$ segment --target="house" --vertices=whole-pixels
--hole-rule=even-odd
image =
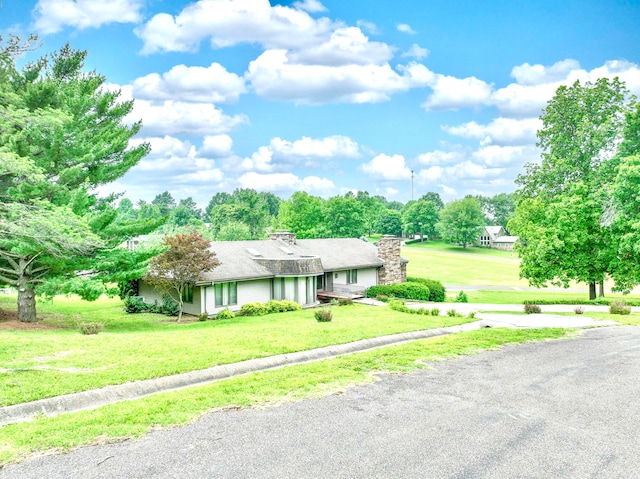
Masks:
[[[212,242],[210,248],[221,263],[213,271],[203,272],[193,287],[188,288],[183,298],[185,313],[198,315],[204,312],[212,315],[225,308],[237,311],[244,303],[284,299],[297,302],[303,306],[317,304],[319,298],[362,296],[364,290],[372,286],[406,281],[406,265],[408,261],[400,256],[401,239],[389,236],[383,237],[378,242],[378,246],[360,239],[343,238],[335,239],[310,239],[298,240],[293,233],[279,232],[271,235],[269,240]],[[148,303],[161,300],[161,293],[140,279],[137,293]]]
[[[479,246],[488,247],[496,249],[505,250],[509,251],[513,250],[515,244],[518,238],[517,236],[509,236],[506,231],[502,226],[482,226],[477,242]]]

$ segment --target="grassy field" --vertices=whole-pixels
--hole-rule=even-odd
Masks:
[[[485,329],[455,335],[429,339],[365,352],[323,361],[305,364],[233,378],[207,385],[110,405],[95,410],[61,415],[50,418],[42,417],[29,422],[0,427],[0,466],[24,458],[30,454],[53,450],[64,451],[83,445],[118,441],[138,437],[155,428],[186,424],[198,418],[201,414],[220,408],[253,406],[327,395],[340,391],[351,385],[368,383],[375,380],[378,374],[387,372],[404,373],[429,366],[425,363],[476,353],[511,343],[559,338],[573,333],[558,329],[528,330]]]
[[[326,323],[315,322],[313,310],[222,320],[177,324],[165,316],[149,314],[129,315],[122,310],[122,303],[117,299],[101,299],[93,304],[67,298],[56,298],[53,304],[38,305],[44,324],[71,328],[42,331],[0,331],[0,407],[74,392],[206,368],[221,364],[350,342],[383,335],[464,323],[471,319],[414,315],[394,311],[389,308],[356,305],[332,307],[334,321]],[[97,320],[105,323],[105,330],[97,335],[83,335],[73,328],[74,323],[82,320]],[[0,308],[14,308],[15,298],[1,297]]]
[[[527,291],[497,290],[489,290],[465,291],[469,302],[476,303],[515,304],[522,304],[528,301],[557,301],[559,300],[580,301],[585,304],[589,304],[587,292],[555,291],[543,290]],[[629,299],[640,301],[640,295],[636,294],[625,295],[608,293],[605,298],[622,300]],[[452,302],[458,293],[458,290],[447,291],[447,300]]]
[[[484,256],[508,259],[518,260],[518,254],[514,251],[506,251],[482,247],[471,247],[463,248],[460,246],[447,243],[441,240],[431,240],[431,241],[412,243],[406,247],[416,248],[449,253],[453,253],[471,256]]]

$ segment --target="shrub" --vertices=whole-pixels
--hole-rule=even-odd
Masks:
[[[337,306],[338,304],[338,300],[334,298],[333,297],[330,301],[330,305],[333,306]]]
[[[269,314],[270,313],[273,313],[302,310],[301,306],[297,303],[292,301],[284,300],[270,300],[267,304]]]
[[[384,294],[377,294],[375,297],[375,299],[379,301],[386,302],[389,300],[389,296]]]
[[[170,316],[177,316],[179,311],[178,303],[170,296],[165,294],[162,299],[162,303],[160,307],[159,312],[165,315]]]
[[[428,287],[430,291],[429,296],[429,301],[436,302],[445,302],[446,294],[446,290],[440,281],[430,279],[413,277],[408,277],[406,282],[415,282],[424,285]]]
[[[124,308],[126,312],[132,314],[141,313],[147,311],[149,308],[140,297],[135,297],[129,296],[124,298]]]
[[[99,322],[83,322],[78,324],[78,328],[83,335],[94,335],[99,333],[104,328],[104,324]]]
[[[629,315],[631,312],[631,307],[624,301],[613,301],[609,306],[609,310],[610,314]]]
[[[582,306],[578,306],[574,308],[575,315],[576,314],[583,314],[584,312],[584,308]]]
[[[332,313],[329,309],[321,308],[323,309],[316,310],[314,313],[315,319],[319,322],[328,322],[332,321]]]
[[[268,314],[270,310],[268,303],[252,302],[254,303],[245,303],[241,308],[236,315],[239,316],[260,316]]]
[[[124,280],[117,283],[118,291],[118,296],[123,300],[132,296],[138,296],[138,284],[137,280]]]
[[[339,306],[344,306],[353,304],[353,300],[350,298],[339,298],[338,302]]]
[[[447,316],[452,317],[457,317],[458,315],[457,311],[455,309],[451,309],[447,311]]]
[[[441,311],[437,308],[434,308],[430,310],[431,317],[432,316],[439,316],[440,312]]]
[[[468,298],[465,292],[461,290],[458,294],[455,299],[455,302],[462,303],[468,303]]]
[[[468,313],[467,317],[470,319],[475,319],[476,315],[476,312],[474,311],[472,311]]]
[[[205,312],[198,315],[198,320],[201,321],[206,321],[208,318],[208,313]]]
[[[225,308],[217,313],[215,317],[216,320],[228,319],[232,319],[236,316],[235,313],[227,308]]]
[[[429,288],[423,284],[415,282],[409,282],[407,283],[397,283],[389,285],[382,285],[370,287],[366,292],[366,296],[370,298],[374,298],[380,294],[400,298],[407,299],[428,301],[430,292]]]
[[[524,305],[524,312],[527,314],[537,314],[541,313],[541,309],[539,305],[536,304],[526,303]]]

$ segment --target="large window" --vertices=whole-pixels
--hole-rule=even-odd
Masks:
[[[186,284],[183,289],[182,292],[182,301],[185,303],[193,304],[193,300],[194,288],[192,284]]]
[[[357,269],[352,269],[354,270],[347,270],[346,273],[346,284],[356,284],[357,282]]]
[[[227,283],[217,283],[214,285],[215,295],[215,306],[218,307],[226,306],[237,305],[237,282],[229,282]]]

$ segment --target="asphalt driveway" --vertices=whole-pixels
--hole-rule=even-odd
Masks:
[[[640,476],[640,327],[611,327],[583,331],[579,338],[510,346],[503,349],[435,364],[433,369],[405,375],[384,376],[375,384],[348,389],[346,393],[267,408],[212,413],[190,426],[152,433],[143,439],[120,444],[83,448],[69,454],[45,456],[0,470],[0,478],[321,478],[521,478],[630,478]]]

